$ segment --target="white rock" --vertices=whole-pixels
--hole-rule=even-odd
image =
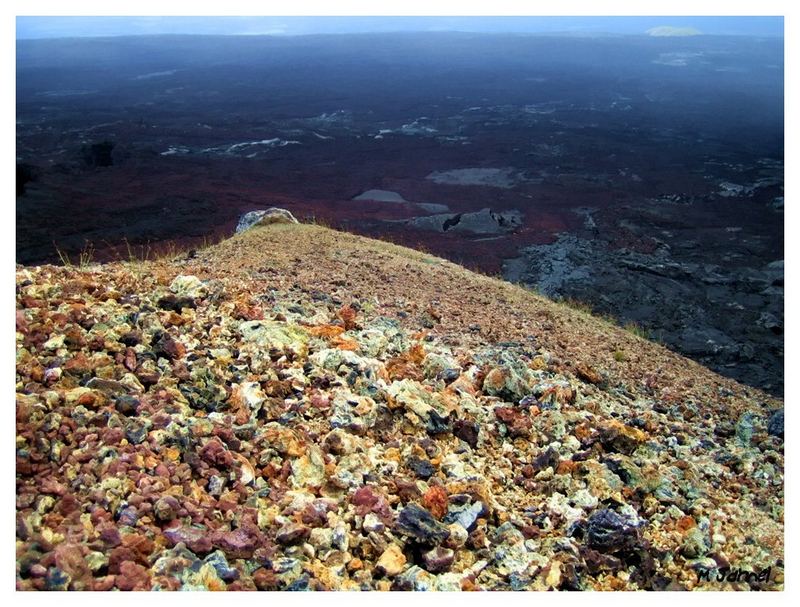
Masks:
[[[207,288],[200,279],[192,275],[178,275],[172,282],[169,288],[175,295],[186,297],[193,299],[197,299],[205,296],[208,292]]]
[[[266,399],[266,397],[258,382],[246,382],[240,385],[241,396],[253,415],[257,415]]]
[[[257,226],[263,226],[273,224],[295,224],[299,223],[293,215],[288,210],[275,207],[264,210],[257,210],[246,213],[240,218],[235,231],[236,235]]]
[[[374,513],[370,512],[364,517],[364,521],[362,526],[364,530],[368,532],[372,532],[381,533],[385,528],[385,526],[381,520]]]
[[[62,333],[54,336],[49,339],[43,344],[43,348],[47,350],[56,350],[64,346],[65,337]]]

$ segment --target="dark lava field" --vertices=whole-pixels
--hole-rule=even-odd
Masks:
[[[27,40],[17,41],[17,151],[16,256],[19,264],[58,263],[61,255],[98,261],[153,255],[230,236],[241,213],[271,206],[286,207],[302,221],[314,221],[419,248],[478,270],[525,284],[553,298],[577,302],[733,378],[776,395],[783,394],[783,42],[779,38],[516,35],[409,33],[286,37],[149,36],[122,38]]]

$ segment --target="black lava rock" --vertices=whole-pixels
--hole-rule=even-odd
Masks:
[[[285,588],[288,591],[308,591],[310,579],[308,574],[304,574]]]
[[[131,331],[126,333],[119,338],[119,342],[129,347],[136,346],[142,342],[142,333],[139,331]]]
[[[140,402],[136,397],[129,395],[120,395],[115,400],[115,407],[118,412],[124,415],[129,416],[135,415]]]
[[[451,425],[450,418],[442,416],[435,411],[431,409],[426,425],[426,431],[430,434],[441,434],[450,431],[452,427]]]
[[[612,553],[634,548],[639,540],[639,531],[637,526],[629,519],[609,509],[595,511],[589,518],[586,536],[588,547],[602,551]]]
[[[63,591],[68,590],[68,587],[71,580],[70,576],[58,568],[56,567],[50,567],[45,577],[45,589],[49,591]]]
[[[125,434],[126,439],[132,444],[139,444],[143,442],[147,436],[149,431],[147,426],[144,422],[137,420],[132,420],[127,426]]]
[[[548,467],[554,470],[558,467],[560,460],[558,452],[552,447],[548,447],[548,449],[534,458],[531,463],[535,470],[539,471],[547,469]]]
[[[457,368],[449,368],[444,370],[439,374],[439,378],[443,381],[448,385],[454,381],[461,375],[461,370]]]
[[[186,297],[177,297],[171,293],[160,298],[157,302],[158,307],[165,310],[171,310],[181,314],[182,308],[190,308],[195,309],[197,305],[194,299]]]
[[[769,419],[767,429],[769,434],[784,439],[784,409],[778,409],[772,413]]]
[[[410,457],[405,464],[420,478],[427,480],[436,472],[436,468],[428,461],[417,457]]]
[[[450,534],[448,529],[434,518],[427,510],[415,504],[409,504],[400,513],[397,520],[397,528],[400,532],[413,538],[421,542],[432,544],[438,544],[446,540]]]
[[[479,434],[479,427],[477,423],[467,420],[456,420],[453,425],[453,435],[469,444],[471,448],[475,449],[477,446]]]

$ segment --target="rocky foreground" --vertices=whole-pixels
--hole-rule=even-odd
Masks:
[[[213,247],[177,259],[73,268],[17,267],[16,528],[18,590],[308,590],[783,589],[783,404],[602,321],[425,254],[311,225],[259,226]]]

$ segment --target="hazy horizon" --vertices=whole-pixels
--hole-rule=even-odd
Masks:
[[[783,16],[736,17],[714,16],[699,17],[695,16],[565,17],[469,17],[461,16],[439,17],[321,17],[308,16],[288,17],[103,17],[40,17],[18,16],[16,20],[16,40],[73,37],[93,37],[178,34],[191,35],[273,35],[277,36],[398,32],[454,32],[489,33],[659,35],[733,35],[783,37]]]

